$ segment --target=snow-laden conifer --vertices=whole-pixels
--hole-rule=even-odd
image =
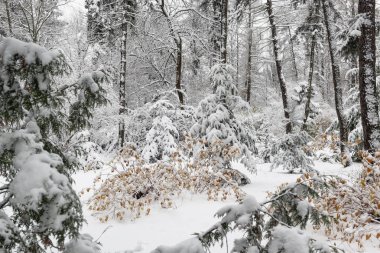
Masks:
[[[201,101],[197,109],[196,115],[197,121],[190,131],[193,136],[202,139],[210,146],[217,142],[221,142],[225,145],[239,150],[239,156],[251,172],[255,172],[255,166],[249,148],[252,144],[249,137],[243,127],[237,120],[235,116],[235,111],[241,109],[249,110],[249,105],[237,95],[237,90],[232,77],[233,68],[229,65],[223,64],[218,64],[211,68],[210,77],[213,89],[213,93]],[[223,160],[220,165],[221,169],[229,169],[231,160]],[[224,157],[220,154],[221,159]]]
[[[85,122],[91,115],[91,109],[104,102],[101,86],[102,78],[97,78],[94,74],[90,77],[70,85],[59,86],[59,78],[69,75],[71,69],[61,51],[50,51],[33,43],[27,43],[11,38],[3,38],[0,42],[0,121],[4,126],[0,131],[0,175],[1,179],[0,190],[0,249],[12,252],[45,252],[49,248],[56,247],[63,248],[64,241],[69,238],[77,238],[83,219],[80,201],[71,185],[72,181],[70,175],[76,163],[69,151],[61,145],[63,139],[84,127],[83,123],[70,126],[70,121]],[[85,115],[68,113],[65,109],[66,96],[73,88],[83,91],[80,102],[87,112]]]

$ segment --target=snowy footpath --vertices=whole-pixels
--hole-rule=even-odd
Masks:
[[[235,201],[231,200],[221,202],[207,201],[207,197],[202,195],[193,195],[191,196],[185,196],[177,200],[175,208],[171,209],[154,208],[149,216],[145,216],[134,221],[122,221],[124,222],[111,221],[107,223],[100,223],[97,218],[93,217],[87,208],[86,201],[86,197],[82,197],[85,217],[87,221],[82,231],[84,233],[89,233],[102,244],[104,253],[122,253],[137,252],[146,253],[150,252],[159,245],[173,245],[190,238],[197,232],[202,232],[218,221],[214,216],[215,212],[220,208]],[[240,164],[234,164],[234,167],[249,175],[252,183],[242,188],[246,193],[253,196],[259,201],[263,201],[266,197],[268,191],[274,191],[280,184],[293,182],[301,175],[287,173],[278,169],[271,171],[270,164],[257,164],[258,171],[257,175],[252,175],[245,171]],[[316,162],[314,167],[323,174],[332,175],[337,175],[348,179],[352,179],[357,176],[361,168],[361,164],[355,164],[347,168],[343,168],[340,164],[336,164]],[[75,189],[79,192],[83,189],[92,185],[92,181],[99,172],[78,172],[74,177],[76,182]],[[347,253],[362,252],[371,253],[380,252],[379,248],[372,248],[368,247],[364,250],[360,251],[351,246],[344,243],[337,242],[337,246],[345,249]],[[213,253],[226,252],[226,248],[221,249],[219,246],[212,250]],[[229,238],[229,245],[232,245],[233,238]]]

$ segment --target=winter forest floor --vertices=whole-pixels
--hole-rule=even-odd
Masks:
[[[115,253],[138,252],[144,253],[150,252],[159,245],[173,245],[185,240],[191,238],[194,233],[204,231],[218,220],[212,217],[218,209],[235,201],[231,199],[223,202],[207,201],[207,197],[202,195],[194,195],[183,197],[176,202],[175,208],[169,209],[163,209],[158,206],[153,207],[150,216],[145,216],[134,221],[126,221],[122,222],[110,221],[107,223],[100,223],[97,218],[93,217],[87,208],[86,201],[90,194],[81,196],[84,207],[84,212],[87,222],[82,232],[92,234],[103,246],[103,252],[108,253]],[[267,195],[267,191],[274,191],[281,183],[293,183],[300,174],[290,174],[278,169],[270,171],[270,164],[257,164],[258,171],[257,175],[253,175],[247,172],[241,164],[234,163],[233,167],[249,175],[252,183],[243,187],[243,190],[248,194],[256,197],[258,201],[263,201]],[[352,181],[358,174],[363,165],[356,163],[347,168],[343,168],[341,164],[334,164],[315,161],[315,168],[324,174],[331,175],[337,175]],[[92,172],[94,171],[85,172],[81,171],[74,175],[76,192],[80,192],[83,189],[92,185],[93,180],[101,171]],[[345,249],[347,253],[361,252],[372,253],[379,252],[379,245],[366,245],[364,249],[359,250],[355,245],[351,245],[337,241],[336,246],[340,248]],[[218,244],[212,251],[214,253],[226,252],[226,245],[221,249]],[[228,238],[230,249],[234,238]]]

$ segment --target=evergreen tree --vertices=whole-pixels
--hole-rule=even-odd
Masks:
[[[234,114],[234,110],[244,108],[249,111],[249,105],[238,96],[236,96],[236,86],[234,85],[231,73],[233,70],[231,66],[224,64],[217,64],[211,69],[210,78],[212,82],[212,87],[215,92],[201,101],[196,112],[197,121],[191,129],[190,131],[193,136],[201,138],[208,143],[208,145],[212,146],[214,142],[220,141],[224,143],[224,145],[237,148],[239,151],[244,163],[250,171],[254,172],[255,169],[249,148],[255,144],[250,143],[250,139],[244,129],[237,120]],[[220,169],[230,169],[230,160],[223,160]]]
[[[70,68],[61,51],[49,51],[44,48],[32,43],[26,43],[10,38],[5,38],[0,43],[0,69],[2,74],[0,78],[0,123],[4,126],[0,132],[0,176],[6,181],[0,188],[0,224],[5,224],[5,232],[0,228],[0,249],[13,250],[20,252],[46,252],[46,248],[57,247],[62,248],[64,241],[68,238],[74,238],[78,236],[83,219],[80,201],[71,185],[72,181],[70,175],[76,164],[72,156],[58,143],[65,137],[85,126],[86,119],[91,116],[91,109],[105,102],[100,86],[105,77],[99,74],[84,77],[73,85],[57,87],[59,78],[70,75]],[[64,104],[67,92],[74,88],[80,91],[78,104],[73,104],[70,114],[64,110]],[[10,208],[11,212],[4,213],[4,208]]]
[[[178,132],[172,121],[168,117],[164,116],[157,116],[153,121],[153,126],[149,131],[146,136],[146,141],[147,143],[142,152],[142,157],[148,162],[154,163],[159,160],[168,160],[173,153],[177,150],[177,145],[176,140],[179,136]]]

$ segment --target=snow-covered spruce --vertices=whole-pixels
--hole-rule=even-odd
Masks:
[[[178,139],[179,135],[177,130],[170,119],[165,116],[157,116],[153,121],[153,125],[146,136],[146,141],[147,143],[142,152],[142,156],[146,161],[154,163],[158,160],[168,160],[171,155],[177,150],[177,146],[176,139]]]
[[[273,156],[273,163],[271,166],[272,169],[282,166],[283,170],[287,170],[291,173],[296,172],[306,172],[315,170],[312,168],[313,162],[311,158],[307,156],[303,149],[307,144],[310,140],[309,136],[306,132],[300,131],[302,132],[291,134],[287,134],[280,138],[272,147],[271,152]]]
[[[222,64],[218,64],[212,67],[210,74],[213,89],[213,93],[201,101],[196,112],[197,121],[189,132],[196,138],[200,138],[205,141],[208,145],[212,146],[214,142],[222,141],[225,145],[237,148],[244,164],[252,173],[256,171],[255,165],[251,156],[251,149],[254,145],[244,129],[239,123],[235,116],[234,111],[241,109],[249,110],[249,105],[238,96],[236,87],[233,82],[232,73],[233,69],[230,65]],[[223,160],[221,153],[220,156],[222,160],[215,169],[230,169],[230,160]]]

